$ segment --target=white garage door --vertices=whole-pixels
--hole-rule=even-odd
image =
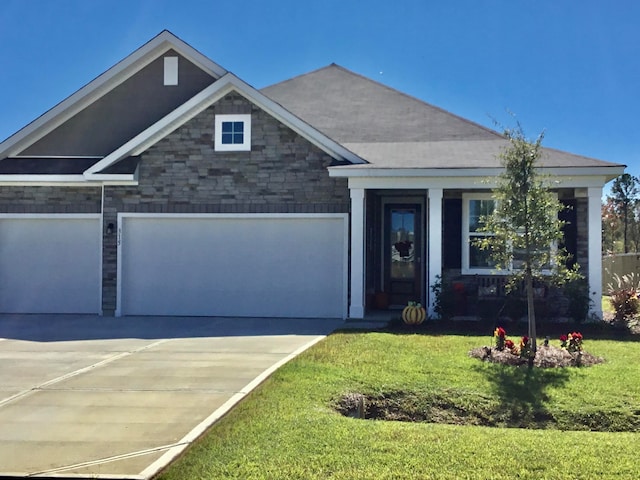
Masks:
[[[95,314],[100,312],[101,258],[100,219],[99,215],[1,215],[0,220],[0,313],[90,313]]]
[[[347,215],[257,215],[155,216],[123,214],[120,218],[119,281],[119,315],[257,316],[262,317],[342,317],[346,316]]]

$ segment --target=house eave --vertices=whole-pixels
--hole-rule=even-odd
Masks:
[[[81,174],[65,175],[25,175],[0,175],[0,186],[64,186],[68,187],[72,186],[93,187],[103,185],[138,185],[138,181],[135,175],[126,175],[122,174],[114,175],[95,175],[88,178]]]
[[[96,186],[96,183],[88,182],[83,175],[73,174],[75,175],[0,175],[0,185],[5,186]]]
[[[329,166],[329,176],[334,177],[349,178],[353,177],[358,178],[370,177],[374,178],[389,177],[413,177],[422,178],[427,177],[431,178],[436,177],[489,179],[503,173],[503,168],[413,168],[378,168],[374,166],[362,165],[352,166]],[[605,183],[624,173],[625,165],[612,165],[610,166],[573,167],[543,167],[539,170],[541,174],[556,177],[568,178],[575,177],[596,176],[606,179]]]

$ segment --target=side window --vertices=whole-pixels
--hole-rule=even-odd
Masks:
[[[494,236],[491,232],[482,231],[483,223],[482,219],[492,214],[496,205],[495,201],[489,193],[463,193],[462,220],[462,274],[494,274],[498,273],[509,274],[509,270],[495,270],[495,263],[491,258],[490,250],[482,250],[473,244],[478,238]],[[512,262],[508,269],[518,269],[523,267],[524,252],[513,249]],[[553,254],[557,247],[555,242],[544,249]],[[550,265],[546,266],[550,269]]]
[[[237,114],[235,115],[215,115],[215,129],[214,144],[216,151],[251,151],[251,114]]]
[[[462,254],[462,269],[464,273],[489,273],[493,271],[494,265],[490,257],[490,252],[486,250],[480,250],[474,243],[478,238],[492,236],[491,232],[480,231],[483,225],[482,218],[486,216],[491,215],[495,207],[495,203],[490,194],[463,194],[462,237],[463,237]]]

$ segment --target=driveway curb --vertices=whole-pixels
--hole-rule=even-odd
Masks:
[[[147,479],[157,474],[190,446],[195,441],[201,436],[217,421],[225,415],[237,404],[281,367],[314,345],[326,338],[326,334],[314,339],[296,350],[264,371],[215,411],[168,451],[163,456],[141,472],[140,476],[132,477],[136,479]]]
[[[345,327],[342,319],[299,319],[151,317],[99,318],[91,316],[32,316],[24,317],[0,315],[0,360],[4,368],[0,369],[0,478],[25,478],[131,480],[145,480],[158,474],[236,405],[281,367],[325,338],[336,329]]]

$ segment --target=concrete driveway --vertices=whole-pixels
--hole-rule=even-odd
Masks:
[[[343,320],[143,317],[109,318],[89,316],[5,316],[0,316],[0,476],[15,476],[99,478],[148,478],[170,462],[206,429],[280,366],[343,324]]]

